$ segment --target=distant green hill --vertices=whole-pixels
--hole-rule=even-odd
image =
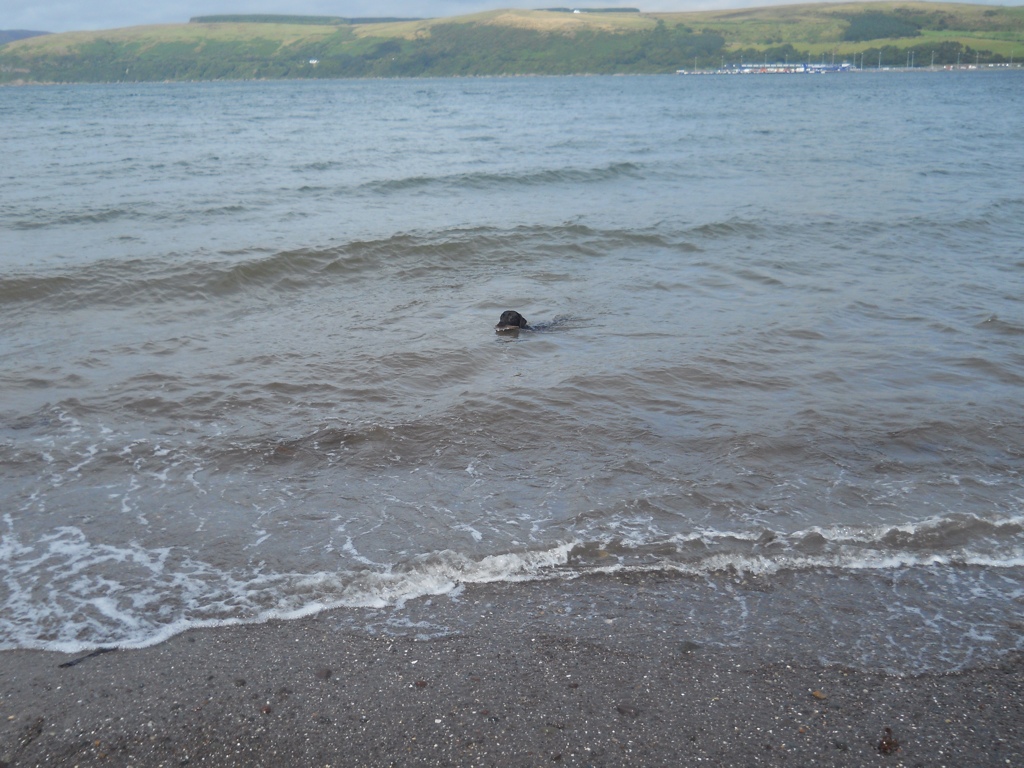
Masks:
[[[389,23],[399,21],[419,21],[421,18],[375,17],[347,18],[334,16],[313,16],[258,14],[231,14],[191,17],[190,23],[259,23],[284,24],[328,25]]]
[[[719,66],[724,62],[862,57],[870,65],[936,64],[1020,62],[1024,57],[1024,8],[923,2],[862,3],[797,5],[686,13],[641,13],[627,7],[574,13],[565,8],[542,11],[502,10],[452,18],[416,20],[278,16],[197,17],[192,23],[56,34],[21,40],[0,47],[0,83],[61,82],[120,82],[186,80],[605,73],[663,73],[690,66]]]

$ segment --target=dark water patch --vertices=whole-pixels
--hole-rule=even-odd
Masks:
[[[1024,454],[1020,440],[1024,437],[1024,422],[1017,420],[985,422],[955,421],[935,421],[888,432],[871,442],[864,443],[884,457],[883,461],[889,466],[895,461],[907,468],[913,464],[924,462],[945,466],[950,473],[962,473],[967,477],[972,476],[971,468],[987,467],[993,473],[1005,473],[1008,479],[1021,477],[1023,471],[1014,465]]]
[[[976,356],[947,360],[947,363],[957,368],[961,368],[979,375],[983,378],[992,379],[1006,385],[1017,386],[1024,384],[1024,370],[1021,366],[1019,359],[1014,366],[1012,360],[1008,359],[1001,362]]]
[[[916,527],[892,527],[882,534],[876,545],[892,550],[917,551],[933,554],[953,550],[961,550],[971,547],[974,542],[990,539],[1000,539],[1006,542],[1015,539],[1020,539],[1024,529],[1024,518],[992,521],[980,519],[965,515],[955,515],[930,524]]]
[[[641,169],[633,163],[616,163],[607,166],[595,168],[563,168],[502,173],[482,172],[473,172],[439,176],[418,176],[367,183],[363,187],[364,191],[385,194],[413,191],[424,191],[437,188],[449,191],[458,190],[497,191],[510,186],[528,186],[577,185],[609,182],[625,177],[636,176]]]
[[[200,217],[204,218],[208,217],[231,216],[248,211],[247,207],[240,205],[212,205],[198,210],[188,211],[186,217]]]
[[[341,169],[346,167],[346,163],[339,161],[322,160],[301,165],[296,168],[299,172],[316,171],[327,171]]]
[[[135,208],[111,208],[71,212],[55,212],[51,209],[40,209],[24,212],[17,211],[11,215],[17,217],[7,225],[13,230],[31,230],[48,229],[72,226],[110,223],[122,219],[137,219],[146,216],[143,212]]]
[[[772,276],[754,270],[744,269],[737,272],[737,276],[743,279],[769,286],[782,286],[785,284],[782,281]]]
[[[786,335],[795,339],[811,341],[821,341],[827,339],[826,335],[818,331],[807,329],[793,329],[782,332]]]
[[[711,239],[728,238],[737,238],[750,239],[763,235],[765,231],[762,223],[750,220],[736,219],[706,223],[693,228],[691,232],[694,236]]]
[[[1008,321],[995,316],[992,316],[975,325],[978,329],[1003,335],[1014,336],[1024,335],[1024,324],[1020,324]]]
[[[22,388],[35,389],[80,389],[89,386],[89,380],[80,374],[64,374],[60,371],[53,371],[51,375],[42,375],[48,372],[41,371],[34,374],[20,374],[0,376],[0,385],[14,389]]]
[[[261,259],[239,263],[212,262],[208,260],[189,260],[168,264],[163,260],[120,260],[83,265],[72,272],[6,277],[0,280],[0,300],[12,303],[28,303],[61,310],[107,307],[127,307],[184,301],[201,301],[257,291],[271,292],[297,290],[315,283],[318,275],[328,270],[341,271],[352,276],[372,266],[358,255],[348,257],[345,253],[336,251],[316,252],[301,251],[281,253]]]

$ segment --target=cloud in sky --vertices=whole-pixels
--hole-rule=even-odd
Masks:
[[[357,0],[151,0],[144,2],[131,0],[0,0],[0,29],[24,29],[53,32],[104,29],[150,24],[183,23],[193,16],[232,13],[265,13],[344,16],[448,17],[505,7],[536,8],[573,5],[562,0]],[[637,7],[644,11],[689,11],[782,4],[807,0],[645,0],[641,3],[621,2],[582,2],[582,7]],[[1024,0],[999,4],[1020,5]]]

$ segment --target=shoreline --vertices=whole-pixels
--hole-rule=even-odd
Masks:
[[[302,619],[191,630],[150,648],[78,655],[22,650],[0,651],[0,766],[77,766],[536,765],[955,765],[992,766],[1024,763],[1024,653],[1009,653],[988,666],[957,672],[902,676],[785,656],[714,648],[686,635],[670,616],[637,615],[627,628],[600,621],[602,631],[582,632],[554,623],[509,585],[468,586],[458,598],[458,613],[476,620],[426,640],[412,612],[403,633],[351,628],[351,611],[330,611]],[[639,589],[635,580],[609,578],[603,587],[621,598]],[[538,587],[557,595],[557,583]]]
[[[169,624],[125,624],[117,636],[110,625],[100,636],[75,633],[47,623],[16,640],[16,623],[0,652],[35,651],[66,655],[70,660],[111,650],[138,651],[161,645],[177,636],[201,630],[243,631],[272,622],[288,623],[321,617],[338,631],[359,636],[434,640],[518,630],[525,623],[536,634],[576,638],[625,652],[669,635],[721,652],[744,653],[752,664],[809,659],[815,664],[881,672],[898,677],[959,672],[989,666],[1011,652],[1024,653],[1024,622],[1012,593],[1024,587],[1024,568],[969,565],[912,565],[881,569],[783,568],[763,574],[731,567],[702,573],[674,570],[588,566],[583,556],[573,565],[510,580],[458,581],[453,571],[448,584],[432,579],[436,592],[418,588],[391,590],[391,600],[371,605],[375,590],[367,590],[355,604],[313,602],[287,609],[260,610],[256,605],[227,618],[178,619]]]
[[[377,76],[355,77],[331,77],[317,78],[307,77],[194,79],[65,81],[34,81],[20,80],[0,82],[0,87],[21,87],[44,86],[48,87],[112,85],[134,86],[143,85],[242,83],[273,83],[401,81],[496,79],[606,77],[676,77],[686,75],[751,74],[765,74],[755,72],[747,73],[717,72],[712,70],[693,72],[676,71],[668,72],[628,72],[614,73],[578,72],[557,74],[535,73],[470,75],[409,75],[389,77]],[[901,74],[912,73],[967,72],[975,73],[988,72],[1022,71],[1024,63],[1014,63],[1010,65],[953,66],[891,67],[868,67],[855,70],[850,73],[892,73]]]

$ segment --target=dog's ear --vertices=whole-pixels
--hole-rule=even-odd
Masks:
[[[528,323],[526,319],[521,315],[518,316],[518,321],[519,327],[523,328],[527,327]]]

